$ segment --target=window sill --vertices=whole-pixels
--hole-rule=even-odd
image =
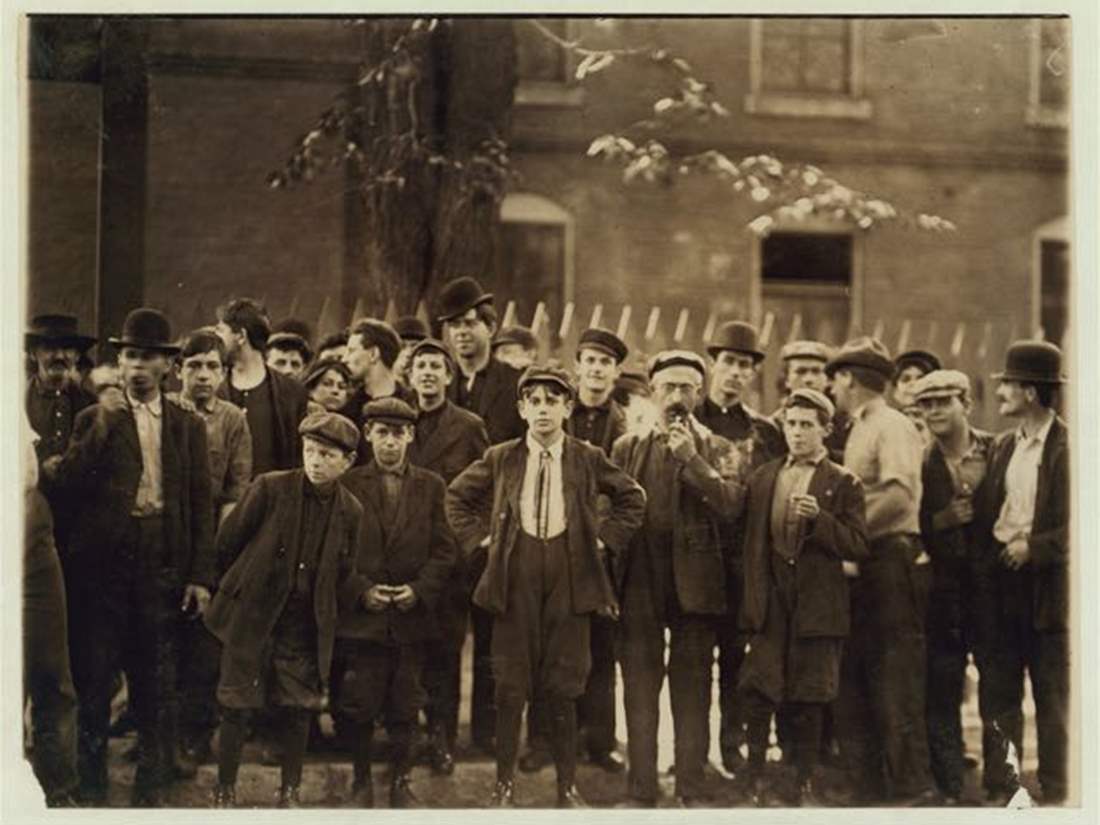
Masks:
[[[580,107],[584,101],[584,90],[578,87],[556,82],[540,81],[521,81],[516,88],[515,97],[515,104],[520,106],[543,107]]]
[[[1056,129],[1069,129],[1069,111],[1065,108],[1030,104],[1027,109],[1026,118],[1027,125],[1037,128]]]
[[[873,108],[871,101],[865,98],[855,98],[839,95],[832,97],[823,97],[807,95],[768,93],[751,93],[745,97],[745,111],[750,114],[786,117],[831,118],[866,120],[872,116]]]

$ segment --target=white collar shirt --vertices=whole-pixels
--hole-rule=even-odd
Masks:
[[[520,500],[522,530],[535,538],[552,539],[565,532],[566,524],[563,477],[562,472],[564,437],[560,438],[551,447],[543,447],[529,432],[526,437],[527,458]],[[549,478],[548,483],[548,503],[543,508],[543,528],[540,532],[539,518],[538,485],[539,472],[543,459],[543,453],[548,453]]]
[[[1027,538],[1031,534],[1038,483],[1038,472],[1046,440],[1049,434],[1054,418],[1052,413],[1046,422],[1032,435],[1028,436],[1021,426],[1014,435],[1015,446],[1005,474],[1005,498],[999,515],[993,529],[994,538],[1006,545],[1018,537]]]
[[[159,393],[152,401],[140,402],[127,392],[126,397],[133,414],[139,440],[142,457],[142,472],[132,512],[136,516],[154,515],[163,511],[162,467],[161,447],[162,437],[163,398]]]

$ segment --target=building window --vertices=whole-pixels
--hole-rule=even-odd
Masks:
[[[529,106],[577,106],[583,101],[583,90],[575,84],[574,74],[576,68],[573,54],[554,41],[554,37],[566,41],[574,40],[577,35],[576,21],[564,18],[521,18],[514,21],[518,80],[515,98],[517,104]]]
[[[1071,45],[1070,23],[1068,18],[1046,18],[1031,21],[1031,76],[1027,122],[1035,127],[1067,128],[1069,120],[1070,90]]]
[[[863,95],[862,22],[857,20],[830,18],[773,18],[750,21],[750,91],[745,100],[745,110],[753,114],[802,117],[869,118],[872,113],[871,103]]]
[[[1040,291],[1039,322],[1045,339],[1061,346],[1069,324],[1069,245],[1066,241],[1054,240],[1042,240],[1040,244]]]
[[[496,290],[500,297],[515,304],[514,323],[530,325],[538,302],[543,302],[550,319],[561,319],[565,303],[572,300],[574,276],[574,221],[570,214],[552,201],[531,193],[514,193],[505,197],[501,209],[501,235],[498,250]],[[551,326],[553,333],[557,332],[556,324]]]

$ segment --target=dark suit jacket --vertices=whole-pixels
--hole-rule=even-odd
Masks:
[[[110,575],[110,548],[120,540],[134,503],[143,467],[140,443],[133,415],[128,407],[107,414],[105,432],[94,426],[101,409],[98,403],[83,410],[77,418],[71,443],[58,468],[58,478],[79,500],[68,551],[81,581],[93,582]],[[162,395],[161,448],[165,546],[178,573],[180,586],[189,582],[212,586],[215,579],[212,539],[213,511],[205,425],[195,414],[185,411]]]
[[[449,401],[445,401],[443,409],[438,413],[440,419],[430,437],[425,440],[418,428],[415,440],[409,447],[408,459],[411,464],[428,469],[442,477],[448,484],[472,463],[481,457],[490,444],[485,425],[481,418]]]
[[[593,445],[599,447],[610,457],[614,442],[627,432],[627,422],[625,410],[617,401],[611,398],[608,402],[609,410],[607,424],[603,437],[599,443]],[[566,423],[566,432],[571,435],[575,435],[572,416]]]
[[[797,604],[792,628],[796,637],[843,637],[848,635],[850,624],[848,585],[842,569],[841,560],[859,561],[868,557],[865,521],[865,505],[862,483],[852,472],[826,458],[814,468],[806,493],[816,497],[821,512],[813,522],[806,521],[797,546],[796,579]],[[751,475],[744,506],[747,518],[743,561],[744,581],[739,626],[752,633],[763,631],[771,587],[771,515],[776,479],[787,458],[780,458],[761,466]]]
[[[302,463],[302,451],[301,438],[298,432],[298,426],[308,413],[308,395],[304,387],[296,380],[266,367],[268,380],[270,384],[274,422],[274,448],[276,465],[280,469],[289,469],[300,467]],[[219,397],[229,401],[229,379],[219,386],[217,393]]]
[[[510,439],[522,437],[527,429],[517,410],[517,384],[521,373],[509,365],[492,358],[485,370],[484,383],[476,404],[467,408],[484,421],[491,444],[498,444]],[[454,403],[459,401],[459,384],[467,379],[459,372],[449,387],[448,396]]]
[[[1069,544],[1070,490],[1068,432],[1064,422],[1056,417],[1045,442],[1039,468],[1034,516],[1029,545],[1031,557],[1025,568],[1034,576],[1032,613],[1035,629],[1039,631],[1064,631],[1068,629],[1070,548]],[[995,587],[995,579],[1004,568],[999,559],[999,546],[992,533],[1006,496],[1005,475],[1016,444],[1016,430],[998,435],[992,453],[988,472],[975,503],[975,531],[980,544],[975,561],[975,573],[980,587]]]
[[[569,569],[573,611],[581,615],[617,603],[604,558],[598,549],[597,539],[602,540],[612,555],[625,554],[630,538],[644,518],[645,497],[641,488],[607,459],[602,450],[566,435],[562,459]],[[515,439],[493,447],[452,482],[446,497],[447,516],[465,554],[473,556],[486,536],[490,537],[486,568],[474,590],[474,603],[491,613],[503,614],[507,611],[508,563],[521,527],[521,494],[528,453],[526,439]],[[597,513],[597,495],[607,494],[612,504],[606,517],[600,520]]]
[[[284,608],[293,584],[293,554],[286,551],[301,541],[300,528],[303,500],[304,471],[300,470],[266,472],[256,478],[218,530],[216,544],[220,568],[226,571],[204,616],[206,627],[225,645],[219,691],[237,695],[243,707],[262,705],[262,675],[270,649],[271,633]],[[323,680],[328,681],[339,604],[354,603],[366,588],[354,568],[359,539],[362,508],[353,495],[339,485],[321,548],[314,588],[314,606],[318,632],[318,668]]]
[[[725,476],[719,470],[738,450],[729,442],[695,421],[693,427],[698,456],[675,476],[671,505],[677,508],[672,539],[672,567],[676,595],[683,610],[690,613],[717,615],[727,612],[727,579],[735,564],[730,548],[721,536],[721,525],[737,516],[744,491],[743,480],[747,468],[739,467],[736,474]],[[642,528],[634,537],[627,562],[616,567],[617,590],[621,593],[630,586],[634,575],[652,583],[664,580],[659,571],[664,563],[661,558],[669,549],[656,544],[650,531]],[[643,480],[657,441],[665,436],[655,432],[645,434],[628,434],[616,441],[611,459],[634,479]],[[653,592],[656,615],[663,615],[667,593]]]
[[[409,464],[404,475],[396,514],[390,523],[385,516],[381,470],[373,460],[369,465],[351,470],[343,478],[344,485],[361,503],[364,511],[357,555],[357,569],[367,589],[376,584],[396,585],[409,584],[419,599],[409,612],[402,612],[392,605],[380,612],[370,612],[358,601],[341,614],[337,634],[341,638],[358,638],[386,644],[407,644],[433,638],[437,633],[434,608],[452,571],[457,551],[444,511],[445,484],[437,474]]]

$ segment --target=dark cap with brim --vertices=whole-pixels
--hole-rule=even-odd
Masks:
[[[598,327],[586,329],[581,335],[577,345],[578,356],[582,349],[589,348],[598,350],[614,358],[617,363],[622,363],[628,355],[628,349],[625,343],[614,333],[609,330]]]
[[[521,394],[526,386],[538,384],[549,384],[557,386],[572,399],[576,393],[572,380],[567,372],[559,368],[548,366],[537,366],[533,365],[526,368],[519,378],[517,385],[517,394]]]
[[[308,414],[299,425],[298,431],[303,438],[311,438],[333,446],[347,453],[353,452],[357,449],[359,442],[359,432],[354,423],[346,417],[338,413],[327,411]]]
[[[895,367],[886,346],[876,339],[866,336],[846,342],[834,355],[826,365],[826,374],[831,377],[839,370],[849,367],[860,367],[879,373],[888,380],[893,380]]]
[[[417,411],[407,403],[398,398],[392,396],[368,401],[362,409],[364,428],[374,421],[399,425],[415,425],[417,418]]]

